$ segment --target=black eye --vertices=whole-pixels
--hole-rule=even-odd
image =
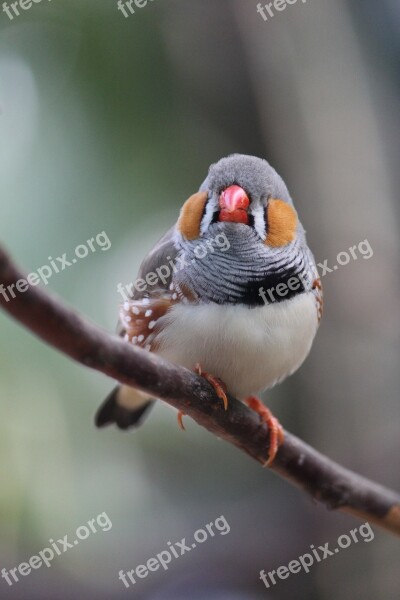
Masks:
[[[219,211],[215,211],[213,214],[211,222],[211,224],[217,223],[218,221]]]

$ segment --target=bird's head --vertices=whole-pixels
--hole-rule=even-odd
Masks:
[[[183,206],[177,225],[177,231],[185,241],[193,241],[207,237],[215,231],[214,225],[218,223],[218,231],[224,231],[232,235],[245,235],[248,227],[255,232],[262,243],[272,247],[283,247],[294,241],[298,232],[302,231],[291,198],[284,182],[266,160],[251,156],[234,154],[219,161],[211,166],[207,177],[201,186],[199,191],[188,199]]]

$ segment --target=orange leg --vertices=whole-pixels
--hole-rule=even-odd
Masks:
[[[252,409],[259,414],[263,422],[267,423],[269,430],[269,456],[264,466],[270,467],[273,462],[280,446],[284,439],[284,435],[282,427],[276,417],[274,417],[270,410],[266,407],[263,404],[259,399],[253,396],[246,399],[246,404]]]
[[[202,370],[201,366],[198,362],[195,367],[195,372],[200,376],[206,379],[213,387],[218,397],[223,401],[224,409],[227,410],[228,408],[228,400],[226,392],[226,387],[224,383],[218,378]]]
[[[183,418],[185,415],[182,411],[178,411],[177,418],[179,426],[181,429],[181,430],[185,431],[185,428],[183,422]]]
[[[212,385],[218,396],[222,400],[224,405],[224,409],[227,410],[228,406],[228,399],[226,393],[226,387],[224,383],[218,378],[208,373],[203,371],[199,363],[195,365],[195,371],[198,375],[203,377]],[[181,411],[178,411],[177,418],[179,426],[185,432],[185,428],[183,422],[183,418],[186,414]]]

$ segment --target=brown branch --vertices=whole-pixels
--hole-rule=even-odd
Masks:
[[[154,355],[136,348],[119,338],[90,323],[60,301],[38,287],[31,287],[24,293],[17,292],[14,286],[15,299],[0,292],[0,304],[4,310],[49,344],[78,362],[123,383],[139,388],[181,410],[213,434],[235,445],[256,460],[264,464],[268,457],[268,430],[266,424],[260,424],[258,416],[235,398],[229,397],[229,409],[225,412],[211,385],[187,369],[173,365]],[[400,495],[336,464],[290,433],[285,431],[285,438],[271,469],[309,493],[314,498],[331,508],[350,512],[362,519],[372,521],[400,536]],[[24,277],[0,247],[0,283],[6,288]]]

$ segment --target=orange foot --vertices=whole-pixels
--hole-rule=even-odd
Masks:
[[[183,422],[183,418],[185,415],[186,414],[181,411],[178,411],[177,418],[179,426],[181,429],[181,430],[185,431],[185,428]]]
[[[213,387],[218,397],[223,401],[224,409],[227,410],[228,406],[228,400],[226,392],[226,385],[218,378],[202,370],[201,366],[198,362],[195,367],[195,372],[200,376],[206,379]]]
[[[269,456],[264,466],[268,467],[272,465],[278,451],[279,447],[282,443],[284,439],[283,429],[278,420],[271,412],[259,399],[251,395],[246,401],[246,404],[252,409],[259,414],[263,422],[267,423],[269,430]]]

